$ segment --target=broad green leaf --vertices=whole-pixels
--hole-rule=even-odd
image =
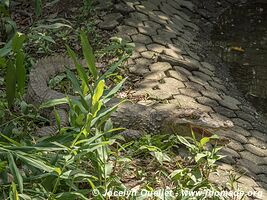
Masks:
[[[68,99],[69,98],[63,97],[65,98],[57,99],[53,99],[43,103],[40,107],[40,109],[42,109],[52,107],[58,105],[65,104],[69,102]]]
[[[6,85],[6,92],[8,104],[9,108],[11,108],[13,104],[15,99],[16,89],[16,79],[15,75],[16,73],[16,69],[14,63],[10,62],[9,62],[7,67],[7,71],[5,79]]]
[[[55,171],[55,168],[51,167],[48,165],[43,161],[35,158],[31,158],[31,157],[27,155],[23,155],[19,153],[16,153],[16,156],[21,159],[26,163],[34,167],[47,172],[51,172]]]
[[[18,51],[16,55],[16,77],[18,89],[19,94],[22,96],[24,93],[25,87],[26,75],[25,62],[24,64],[25,57],[24,53],[22,51]]]
[[[54,171],[59,175],[63,174],[62,173],[62,171],[58,166],[57,169],[56,167]]]
[[[92,98],[92,104],[93,106],[99,101],[103,94],[105,86],[105,84],[104,80],[101,80],[98,84],[95,90],[94,94]]]
[[[178,139],[181,143],[190,148],[192,147],[192,143],[191,145],[185,138],[181,136],[177,136]]]
[[[106,163],[105,166],[105,177],[106,177],[110,176],[113,171],[113,164],[111,163]]]
[[[92,48],[90,45],[85,32],[81,32],[81,35],[80,33],[82,48],[84,57],[86,60],[89,70],[93,76],[96,81],[98,75],[97,72],[97,71],[95,63],[95,59]]]
[[[198,153],[195,157],[195,161],[197,162],[202,158],[206,157],[207,155],[203,153]]]
[[[26,37],[24,34],[17,32],[12,39],[12,50],[17,53],[22,49],[23,43],[25,41]]]
[[[206,137],[205,137],[201,139],[200,142],[201,147],[204,147],[202,146],[206,145],[206,142],[207,144],[210,140],[210,138]]]
[[[18,184],[20,192],[21,193],[23,193],[23,180],[21,175],[16,165],[13,157],[11,153],[8,153],[8,155],[9,167],[15,179]]]
[[[19,194],[19,197],[24,200],[32,200],[32,199],[29,195],[23,194]]]
[[[159,151],[155,151],[154,154],[158,162],[162,165],[163,163],[163,153]]]

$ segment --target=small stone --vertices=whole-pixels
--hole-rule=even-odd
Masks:
[[[215,101],[207,97],[197,97],[196,99],[198,103],[209,106],[214,107],[218,106],[218,103]]]
[[[232,149],[224,147],[225,148],[222,148],[219,152],[220,155],[223,155],[227,157],[222,158],[221,161],[229,164],[234,164],[236,162],[235,159],[240,157],[240,156],[237,152]]]
[[[257,119],[255,118],[256,117],[250,114],[248,114],[242,111],[236,111],[237,116],[242,119],[246,121],[248,121],[254,124],[255,123],[257,123]]]
[[[213,107],[214,110],[218,113],[227,117],[231,118],[236,117],[235,111],[234,113],[232,110],[231,110],[221,106],[216,106],[218,107]]]
[[[140,21],[140,22],[148,20],[148,16],[147,15],[140,12],[135,12],[133,13],[134,12],[130,13],[130,18]]]
[[[237,167],[243,170],[245,170],[243,171],[249,175],[250,173],[251,175],[254,174],[259,174],[266,173],[267,171],[267,165],[257,165],[253,162],[244,158],[242,159],[240,159],[237,164]]]
[[[150,59],[156,58],[155,57],[155,53],[151,51],[145,51],[140,54],[145,58]]]
[[[156,89],[151,91],[150,92],[149,94],[151,99],[161,100],[165,100],[172,99],[172,92],[160,89]]]
[[[251,133],[243,128],[237,125],[235,125],[235,130],[233,130],[239,134],[243,135],[243,136],[247,137],[251,136]]]
[[[206,68],[202,67],[200,67],[199,71],[200,71],[212,77],[213,75],[214,77],[214,72],[213,72]]]
[[[148,44],[152,43],[152,41],[150,37],[142,34],[140,32],[139,34],[133,35],[131,37],[133,41],[133,42],[137,43],[135,42],[143,44]]]
[[[223,96],[222,95],[222,100],[219,101],[219,103],[223,106],[232,110],[239,110],[239,109],[238,105],[242,104],[236,99],[230,96],[225,96],[227,95]]]
[[[158,58],[158,61],[168,62],[173,66],[180,66],[190,71],[197,71],[199,69],[198,64],[197,62],[192,60],[191,58],[191,60],[187,59],[185,60],[184,58],[184,60],[173,58],[173,57],[161,54],[160,54]]]
[[[261,157],[260,157],[249,151],[245,150],[245,151],[240,152],[241,157],[244,159],[250,160],[252,162],[258,165],[261,165],[266,164],[266,158],[265,160]]]
[[[164,49],[162,53],[166,55],[175,58],[173,59],[178,59],[179,60],[183,59],[182,55],[181,55],[177,53],[171,49]]]
[[[146,67],[142,65],[138,65],[139,64],[129,67],[129,71],[132,73],[139,75],[144,75],[148,73],[149,73],[149,69]]]
[[[202,105],[198,103],[194,100],[194,98],[183,95],[175,95],[174,98],[175,99],[170,101],[177,104],[178,104],[180,108],[191,108],[198,109],[204,112],[210,112],[213,110],[210,107]]]
[[[185,75],[184,75],[181,73],[174,70],[168,70],[166,73],[168,77],[171,77],[181,81],[188,81],[188,80]]]
[[[136,53],[136,51],[141,53],[142,52],[148,51],[147,50],[147,49],[145,45],[144,44],[135,42],[135,46],[134,50]]]
[[[202,95],[197,91],[193,89],[183,88],[178,90],[180,91],[180,93],[187,96],[195,98],[195,97],[199,97]]]
[[[202,85],[192,82],[188,81],[190,82],[185,82],[186,87],[192,89],[196,90],[200,92],[200,91],[205,89],[204,88]]]
[[[134,27],[129,26],[125,25],[121,25],[123,26],[118,26],[117,28],[118,32],[122,33],[123,34],[129,35],[130,36],[138,33],[137,29]]]
[[[168,62],[157,62],[149,66],[150,70],[154,72],[159,71],[163,71],[163,72],[168,70],[173,68],[172,67]]]
[[[218,93],[214,90],[205,90],[201,91],[201,93],[202,95],[218,101],[223,99],[217,94]]]
[[[199,78],[195,76],[189,76],[189,78],[188,76],[189,80],[200,85],[204,86],[208,84],[208,83]]]
[[[183,88],[184,86],[184,85],[181,81],[175,80],[177,79],[167,77],[163,79],[163,84],[159,84],[159,87],[161,90],[168,91],[173,94],[178,94],[179,92],[179,88]]]
[[[231,140],[233,141],[229,141],[231,142],[227,144],[227,148],[228,147],[236,151],[237,152],[243,151],[244,149],[244,147],[238,142],[234,140]]]
[[[250,123],[239,118],[233,118],[232,120],[236,126],[237,125],[238,125],[246,129],[252,129],[252,127],[251,123]]]
[[[118,3],[120,4],[115,4],[115,9],[119,12],[125,15],[131,13],[129,12],[133,12],[135,10],[134,7],[129,5],[130,4]]]
[[[212,65],[206,62],[201,62],[201,65],[206,68],[212,72],[215,71],[215,67]]]
[[[119,23],[123,18],[123,16],[119,13],[112,13],[107,15],[106,15],[103,20],[104,21],[98,24],[100,25],[98,25],[100,29],[108,30],[112,30],[116,28],[117,25],[119,25]]]
[[[161,53],[166,47],[163,47],[165,46],[158,44],[153,44],[155,43],[147,45],[147,49],[151,51],[153,51],[157,53]]]
[[[158,81],[166,77],[165,73],[162,71],[157,71],[155,72],[149,73],[146,77],[145,75],[145,79],[150,80],[157,80]]]
[[[226,92],[227,90],[225,86],[214,81],[208,81],[211,86],[219,90]]]
[[[248,139],[244,136],[239,133],[236,132],[232,130],[217,130],[216,133],[217,134],[220,136],[224,136],[225,137],[230,138],[241,143],[242,144],[246,144],[248,141]]]
[[[199,78],[205,81],[207,81],[212,80],[210,76],[206,74],[199,71],[194,71],[193,74]]]
[[[255,137],[260,140],[264,142],[267,142],[267,134],[265,134],[261,132],[256,130],[252,130],[251,133],[253,137]]]
[[[253,145],[254,144],[247,144],[243,146],[246,147],[244,148],[256,155],[262,157],[267,157],[267,149],[263,149]],[[266,162],[265,164],[267,164]]]
[[[182,51],[180,47],[176,45],[171,43],[172,44],[167,44],[168,48],[172,50],[176,53],[182,53]]]
[[[179,72],[187,76],[191,76],[193,74],[191,72],[186,69],[182,67],[176,66],[172,67],[178,72]]]
[[[254,145],[254,146],[258,147],[262,149],[267,149],[267,143],[255,137],[249,137],[248,140],[249,143]]]

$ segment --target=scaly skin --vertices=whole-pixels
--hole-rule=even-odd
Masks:
[[[154,134],[161,133],[173,133],[185,135],[192,132],[182,130],[183,125],[192,124],[203,129],[210,129],[229,128],[233,126],[232,122],[212,119],[208,114],[195,109],[178,109],[174,111],[167,111],[157,110],[157,108],[150,107],[138,104],[133,104],[129,102],[122,104],[112,116],[112,119],[116,125],[124,127],[129,129],[121,133],[125,136],[131,138],[137,138],[145,132]],[[28,102],[38,106],[39,105],[46,101],[65,97],[66,95],[51,89],[48,86],[48,81],[53,77],[60,73],[64,72],[66,68],[75,69],[74,64],[71,59],[61,56],[51,57],[40,59],[30,72],[28,89],[26,98]],[[56,125],[53,112],[50,110],[46,110],[43,114],[51,119],[51,126],[43,127],[37,131],[37,135],[51,135],[56,133],[58,128]],[[68,126],[68,105],[62,105],[57,108],[61,122],[61,126]]]

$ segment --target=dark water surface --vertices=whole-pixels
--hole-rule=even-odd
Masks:
[[[267,0],[266,3],[252,3],[245,5],[236,6],[230,9],[225,11],[225,13],[220,16],[218,25],[215,27],[212,40],[215,47],[223,61],[229,64],[231,75],[232,75],[236,85],[249,101],[261,112],[267,115]]]

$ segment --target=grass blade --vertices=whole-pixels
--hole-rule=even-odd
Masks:
[[[14,176],[16,181],[17,181],[19,187],[20,193],[23,193],[23,180],[21,175],[16,165],[13,157],[11,153],[8,153],[8,157],[9,165],[11,171]]]
[[[25,56],[23,52],[21,51],[19,51],[16,56],[16,78],[18,87],[18,91],[21,96],[24,94],[25,88],[26,74],[25,63],[24,65]]]
[[[89,81],[86,73],[84,69],[80,63],[79,63],[76,55],[72,49],[68,46],[67,45],[67,50],[69,55],[72,59],[74,63],[78,73],[79,77],[82,81],[84,87],[86,86],[89,91]],[[82,90],[85,91],[85,89],[83,88]]]
[[[14,75],[15,73],[16,75],[16,71],[14,63],[10,62],[9,62],[7,67],[7,71],[5,79],[6,85],[6,92],[8,104],[9,108],[11,108],[13,104],[15,99],[16,85],[16,79]]]
[[[95,62],[95,59],[92,48],[90,45],[86,35],[85,32],[81,32],[80,36],[81,38],[81,42],[82,46],[83,54],[87,62],[87,63],[89,70],[93,76],[94,78],[94,80],[96,80],[98,75]]]
[[[68,98],[66,97],[59,99],[53,99],[43,103],[40,107],[40,109],[42,109],[52,107],[54,106],[68,103]]]

